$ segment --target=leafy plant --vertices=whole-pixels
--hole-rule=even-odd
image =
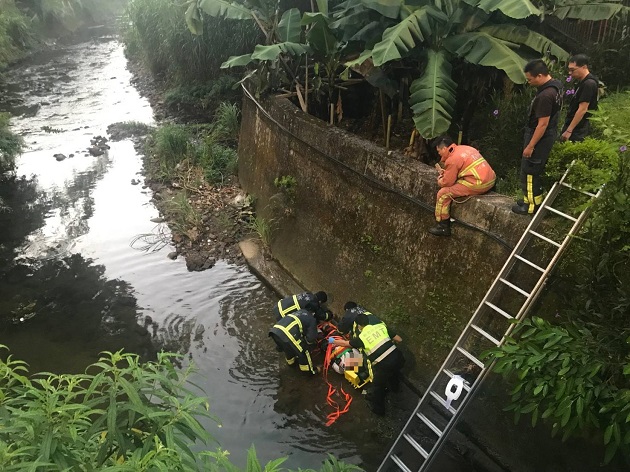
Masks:
[[[215,124],[214,133],[220,140],[224,140],[235,143],[238,139],[238,135],[240,130],[240,111],[237,105],[232,103],[223,102],[216,108],[214,124]]]
[[[36,467],[40,470],[100,470],[122,464],[130,470],[135,467],[172,469],[179,466],[196,471],[195,458],[191,445],[197,441],[205,443],[211,438],[196,418],[207,417],[217,420],[208,413],[209,406],[206,398],[194,394],[186,382],[193,368],[189,368],[180,374],[172,364],[177,355],[160,353],[155,362],[140,363],[138,355],[119,353],[102,353],[98,362],[89,367],[86,374],[78,375],[37,374],[30,380],[26,363],[8,356],[6,361],[0,361],[0,378],[1,406],[5,414],[0,415],[0,467],[4,470],[23,470]]]
[[[195,159],[195,163],[201,167],[207,181],[212,184],[221,184],[225,181],[226,177],[235,173],[238,155],[235,150],[218,143],[214,140],[216,135],[212,134],[205,138],[201,144],[197,147]]]
[[[9,127],[10,115],[6,113],[0,113],[0,174],[13,169],[14,165],[14,159],[22,150],[23,146],[23,142],[21,138],[11,132]]]
[[[201,215],[192,205],[185,190],[177,192],[172,198],[164,200],[164,211],[172,221],[173,226],[179,233],[189,235],[190,239],[196,239],[196,237],[191,237],[202,222]]]
[[[609,181],[618,169],[619,155],[617,149],[607,142],[591,138],[588,138],[581,142],[570,142],[556,143],[552,149],[546,169],[547,175],[554,180],[558,180],[572,162],[574,163],[568,176],[568,181],[579,188],[589,191],[596,190]]]
[[[256,234],[265,247],[269,247],[274,229],[274,225],[275,221],[271,219],[266,219],[259,216],[255,216],[249,223],[250,230]]]
[[[287,175],[282,176],[274,178],[274,184],[276,188],[277,188],[291,199],[294,199],[296,191],[297,185],[297,181],[294,176]]]

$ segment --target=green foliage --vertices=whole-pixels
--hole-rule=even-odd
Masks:
[[[269,247],[274,229],[275,224],[275,220],[271,219],[266,219],[259,216],[255,216],[250,222],[248,226],[251,231],[256,234],[265,247]]]
[[[0,174],[13,169],[14,165],[14,158],[22,151],[23,143],[21,138],[11,132],[9,127],[10,115],[5,113],[0,113]]]
[[[0,0],[0,69],[23,56],[25,51],[34,45],[35,39],[32,21],[22,12],[16,7],[13,0]]]
[[[212,438],[199,422],[199,418],[208,418],[220,423],[210,412],[207,398],[195,392],[196,388],[187,380],[194,370],[192,366],[181,371],[175,367],[181,356],[168,353],[159,353],[156,361],[141,363],[135,354],[103,352],[96,363],[89,366],[85,373],[77,375],[40,373],[29,376],[27,365],[9,355],[0,358],[0,469],[6,472],[32,470],[47,472],[66,470],[87,471],[127,471],[242,472],[228,458],[229,452],[220,449],[214,452],[206,450],[199,451],[200,446],[205,446]],[[248,452],[246,472],[277,472],[288,470],[280,467],[286,458],[275,459],[262,466],[252,445]],[[341,472],[362,471],[358,467],[343,463],[330,456],[322,465],[320,472]]]
[[[485,353],[488,358],[497,360],[494,371],[510,378],[513,384],[510,404],[505,410],[514,412],[516,423],[523,414],[531,414],[531,422],[534,427],[539,420],[545,420],[552,425],[552,436],[561,433],[563,441],[576,433],[597,429],[603,432],[603,441],[606,446],[605,462],[609,462],[618,450],[627,456],[630,452],[630,424],[625,421],[630,412],[630,388],[621,388],[630,372],[630,364],[627,360],[611,364],[607,348],[597,349],[597,344],[601,342],[591,329],[581,323],[571,323],[561,327],[552,324],[540,318],[525,319],[514,331],[517,338],[509,338],[503,346]]]
[[[297,181],[294,176],[286,175],[284,176],[276,177],[274,180],[274,184],[276,188],[277,188],[291,199],[294,199],[296,191],[297,185]]]
[[[372,235],[368,234],[363,234],[360,239],[361,243],[371,251],[372,253],[377,254],[381,252],[382,248],[383,247],[379,245],[374,242],[374,239]]]
[[[185,190],[181,190],[170,198],[164,201],[164,211],[176,231],[181,234],[192,234],[192,230],[196,231],[202,223],[202,219],[201,214],[193,207]]]
[[[1,415],[0,420],[0,468],[4,471],[37,469],[42,471],[65,470],[102,470],[116,466],[125,470],[196,470],[195,454],[190,447],[196,442],[205,443],[211,438],[196,418],[209,417],[207,398],[194,394],[187,383],[191,368],[179,373],[173,363],[174,354],[160,354],[155,362],[140,363],[138,355],[119,353],[102,353],[98,362],[91,365],[83,375],[58,375],[42,373],[29,378],[26,364],[9,356],[5,362],[0,362]]]
[[[197,148],[193,162],[202,168],[207,181],[212,184],[220,184],[224,182],[226,177],[235,173],[237,164],[237,154],[235,150],[231,148],[215,142],[215,138],[212,134],[201,143]]]
[[[592,112],[590,120],[595,134],[599,137],[610,141],[615,145],[621,146],[630,144],[630,132],[628,132],[628,123],[630,123],[630,91],[609,94],[599,102],[599,110]]]
[[[160,164],[160,167],[168,171],[173,170],[176,165],[188,157],[188,153],[191,146],[191,134],[185,126],[168,124],[157,129],[154,135],[154,141],[153,150]]]
[[[234,89],[236,81],[232,76],[222,75],[217,78],[204,83],[191,85],[186,84],[169,89],[165,94],[164,99],[165,105],[172,108],[177,108],[184,106],[199,107],[203,109],[207,109],[213,104],[222,99],[236,99],[236,93]]]
[[[209,16],[199,20],[199,34],[192,34],[186,26],[185,10],[187,6],[173,0],[130,0],[127,11],[128,23],[124,38],[128,54],[138,57],[144,60],[155,74],[163,74],[181,84],[191,81],[206,81],[220,76],[219,66],[231,55],[237,55],[251,50],[259,38],[255,25],[242,22],[224,21]]]
[[[614,146],[607,142],[591,138],[588,138],[581,142],[570,142],[556,143],[551,151],[546,169],[548,176],[557,181],[573,161],[574,163],[568,176],[568,182],[584,190],[591,191],[599,188],[610,180],[618,169],[619,155]]]
[[[217,108],[215,113],[214,126],[215,124],[214,132],[218,139],[233,143],[237,142],[240,129],[240,110],[236,104],[225,102],[221,102]]]

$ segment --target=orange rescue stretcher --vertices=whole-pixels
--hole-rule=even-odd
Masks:
[[[328,378],[328,372],[331,367],[338,373],[343,373],[344,377],[355,389],[359,389],[363,387],[372,380],[368,373],[368,369],[361,365],[343,365],[343,359],[348,356],[352,357],[353,349],[341,346],[335,346],[326,342],[329,337],[341,339],[347,339],[347,336],[340,335],[336,330],[336,326],[329,322],[325,322],[318,324],[318,329],[324,336],[320,343],[320,348],[322,348],[321,344],[325,344],[324,355],[323,377],[328,386],[327,403],[335,410],[327,416],[326,426],[332,425],[340,416],[348,411],[353,397],[345,391],[341,386],[339,390],[332,385]],[[342,406],[339,402],[335,400],[335,396],[339,398],[344,402]]]

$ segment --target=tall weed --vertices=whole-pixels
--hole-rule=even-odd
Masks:
[[[4,113],[0,113],[0,174],[14,168],[14,158],[21,152],[23,146],[23,142],[21,138],[10,131],[9,125],[10,115]]]
[[[220,75],[220,64],[232,55],[240,55],[251,51],[258,42],[258,30],[253,22],[248,22],[220,19],[204,16],[204,29],[202,35],[194,35],[188,30],[185,20],[186,4],[172,0],[130,0],[127,11],[128,18],[126,31],[124,35],[125,43],[131,46],[127,51],[138,53],[140,58],[144,60],[155,74],[162,74],[178,83],[185,83],[189,81],[204,81]]]

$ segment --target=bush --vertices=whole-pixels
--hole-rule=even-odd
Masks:
[[[0,113],[0,174],[13,169],[14,165],[14,158],[22,151],[23,143],[21,138],[11,132],[9,127],[10,115],[5,113]]]
[[[214,136],[211,135],[205,139],[196,152],[195,163],[202,168],[206,179],[209,183],[218,184],[223,183],[226,177],[235,173],[237,161],[237,154],[235,150],[220,144],[216,142]]]
[[[3,356],[0,361],[0,470],[9,472],[30,470],[45,471],[75,470],[80,471],[152,471],[162,470],[188,472],[241,471],[229,460],[227,451],[198,451],[197,443],[206,445],[211,437],[198,420],[204,416],[220,422],[208,412],[209,404],[206,397],[193,393],[194,386],[187,380],[195,367],[188,367],[182,373],[175,367],[180,355],[161,352],[155,362],[140,363],[138,355],[106,352],[101,354],[98,362],[88,367],[85,374],[74,375],[41,373],[30,377],[25,362]],[[263,468],[252,445],[248,455],[248,470],[279,472],[285,457],[271,461]],[[330,456],[322,465],[321,472],[362,471],[358,467],[342,463]]]
[[[559,180],[562,175],[571,163],[575,162],[567,178],[569,183],[587,191],[596,190],[609,181],[617,170],[619,162],[619,155],[614,146],[607,142],[587,137],[583,142],[570,142],[556,143],[551,151],[546,169],[547,175],[554,180]]]
[[[23,56],[24,52],[34,44],[35,38],[32,26],[32,21],[17,8],[12,0],[0,0],[0,69]]]
[[[251,52],[258,41],[259,31],[253,22],[238,21],[204,17],[203,22],[203,35],[194,35],[188,30],[185,20],[185,10],[188,4],[172,0],[130,0],[127,11],[128,20],[125,25],[124,39],[128,54],[133,54],[145,61],[154,74],[163,74],[179,83],[185,83],[189,81],[206,81],[221,75],[220,66],[230,55],[239,55]]]
[[[236,99],[237,94],[233,88],[236,82],[234,77],[227,75],[222,75],[216,79],[201,84],[177,86],[169,90],[165,95],[164,102],[167,107],[176,108],[183,106],[199,107],[203,109],[207,108],[214,102],[224,99]]]
[[[611,129],[623,130],[627,130],[630,122],[630,91],[625,92],[613,93],[608,95],[599,102],[599,110],[593,114],[590,120],[593,130],[593,136],[609,140],[612,136]],[[624,142],[618,144],[630,144],[628,137]]]

